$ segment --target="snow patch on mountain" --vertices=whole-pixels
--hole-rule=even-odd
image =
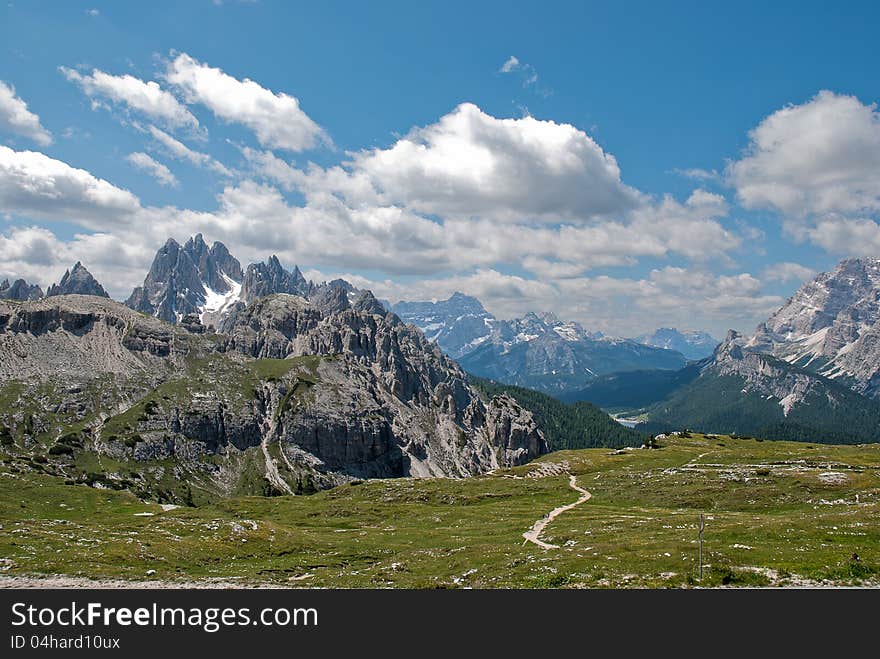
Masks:
[[[240,301],[241,297],[242,284],[234,280],[226,274],[221,273],[222,278],[225,280],[229,287],[228,292],[218,292],[211,289],[206,286],[205,303],[199,309],[199,317],[203,324],[207,324],[206,319],[207,316],[221,316],[228,312],[236,302]]]

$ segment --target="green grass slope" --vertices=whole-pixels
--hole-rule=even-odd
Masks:
[[[253,585],[275,584],[298,587],[655,587],[797,585],[880,585],[880,445],[831,446],[698,436],[662,440],[660,449],[561,451],[528,465],[471,479],[398,479],[350,484],[309,496],[240,497],[198,507],[167,510],[123,492],[64,484],[61,478],[34,473],[23,460],[0,460],[0,586],[37,574],[187,581],[215,578]],[[559,547],[547,550],[523,542],[522,533],[553,508],[576,501],[578,494],[568,487],[567,469],[593,497],[561,515],[546,527],[542,539]],[[698,581],[698,514],[705,514],[703,581]],[[538,479],[540,463],[558,463],[557,475]]]

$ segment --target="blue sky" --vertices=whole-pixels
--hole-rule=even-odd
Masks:
[[[181,241],[196,231],[225,242],[242,261],[262,260],[274,251],[291,268],[295,262],[318,278],[344,275],[390,299],[444,297],[456,289],[476,295],[500,317],[544,308],[603,332],[632,335],[665,323],[722,333],[728,326],[749,331],[814,271],[826,270],[844,256],[880,254],[880,139],[877,114],[877,7],[871,3],[621,3],[370,3],[204,2],[154,2],[148,11],[134,3],[4,2],[0,14],[0,187],[0,278],[22,276],[48,285],[78,258],[120,299],[142,278],[156,249],[170,234]]]

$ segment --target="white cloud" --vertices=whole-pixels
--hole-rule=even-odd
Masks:
[[[206,153],[199,152],[192,149],[162,130],[150,124],[145,130],[158,142],[164,147],[171,156],[179,160],[185,160],[195,165],[209,169],[225,177],[232,177],[233,173],[229,169]]]
[[[765,267],[762,273],[763,280],[784,283],[793,282],[804,282],[813,278],[817,274],[815,270],[797,263],[791,262],[780,262]]]
[[[293,151],[302,151],[330,141],[324,130],[301,109],[297,98],[284,93],[275,93],[248,79],[240,80],[228,75],[221,70],[201,63],[186,54],[179,54],[168,66],[165,79],[179,87],[190,101],[203,104],[221,119],[242,124],[253,130],[262,146]]]
[[[780,212],[790,219],[803,219],[827,213],[858,213],[866,211],[880,211],[880,118],[875,104],[865,105],[853,96],[839,95],[829,91],[822,91],[807,103],[787,106],[770,115],[749,133],[750,141],[746,154],[729,166],[726,173],[729,180],[736,188],[739,201],[748,208],[770,208]]]
[[[835,216],[829,216],[823,218],[807,230],[807,234],[811,241],[834,254],[853,256],[871,256],[876,257],[880,252],[880,224],[874,220],[863,218],[852,219]]]
[[[84,93],[93,99],[93,105],[100,105],[99,99],[103,98],[136,111],[172,127],[199,128],[199,123],[195,116],[169,92],[163,89],[154,81],[145,82],[128,74],[114,75],[95,69],[89,74],[82,74],[65,66],[59,68],[67,79],[81,87]]]
[[[515,74],[521,79],[523,87],[531,87],[543,96],[548,96],[552,94],[551,90],[538,86],[539,77],[537,71],[533,65],[522,62],[515,56],[511,55],[502,65],[498,72],[504,74]]]
[[[720,181],[722,177],[716,170],[707,170],[699,168],[692,168],[688,169],[675,169],[674,172],[686,178],[703,181]]]
[[[351,170],[366,174],[391,203],[403,205],[415,211],[450,216],[468,216],[551,221],[584,221],[593,217],[623,212],[640,203],[640,193],[622,183],[616,159],[601,148],[585,133],[572,126],[528,117],[517,119],[498,119],[483,112],[474,104],[464,103],[432,125],[416,129],[387,149],[375,149],[352,154]]]
[[[98,9],[92,8],[93,9],[89,9],[86,11],[87,15],[88,15],[92,17],[96,17],[100,16],[100,12]]]
[[[0,144],[0,211],[24,213],[55,220],[66,220],[76,222],[86,227],[97,228],[125,222],[140,209],[139,200],[131,193],[94,176],[85,170],[74,168],[63,162],[49,157],[41,153],[29,151],[15,151]]]
[[[499,70],[500,73],[510,73],[514,71],[518,68],[520,64],[519,59],[515,56],[511,55],[503,64]]]
[[[699,189],[691,194],[683,205],[667,194],[659,203],[645,205],[634,212],[634,220],[631,227],[632,233],[645,239],[649,237],[661,241],[664,246],[663,254],[676,253],[698,261],[720,257],[741,244],[741,239],[722,225],[718,220],[728,214],[728,205],[722,196]]]
[[[718,257],[739,246],[742,241],[719,223],[729,210],[722,196],[698,189],[683,204],[668,196],[655,202],[623,184],[614,157],[606,154],[583,133],[570,126],[531,119],[497,120],[466,104],[429,127],[417,129],[388,148],[357,152],[344,166],[298,168],[270,152],[241,148],[256,174],[285,188],[302,192],[309,209],[325,211],[325,217],[406,218],[411,231],[421,232],[420,242],[403,251],[394,264],[405,268],[411,260],[424,272],[453,268],[481,267],[528,258],[526,267],[538,274],[582,272],[599,266],[630,264],[642,256],[661,258],[674,253],[698,260]],[[363,231],[383,222],[371,221]],[[319,219],[315,231],[329,220]],[[384,238],[395,245],[394,236]],[[535,226],[536,217],[545,221]]]
[[[135,152],[130,154],[126,158],[127,161],[137,168],[147,173],[158,181],[161,185],[166,186],[177,187],[179,183],[174,175],[167,166],[157,161],[147,154],[142,152]]]
[[[41,125],[39,116],[29,111],[26,103],[16,95],[15,90],[12,86],[0,80],[0,130],[27,137],[42,146],[48,146],[53,142],[51,134]]]

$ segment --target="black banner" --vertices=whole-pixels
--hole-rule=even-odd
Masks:
[[[783,643],[787,649],[808,639],[812,649],[824,638],[833,638],[838,651],[861,633],[872,633],[877,600],[876,591],[568,591],[178,590],[0,590],[5,636],[2,642],[4,658],[40,651],[79,652],[136,656],[164,651],[231,652],[278,656],[278,648],[323,651],[331,656],[384,648],[393,656],[404,649],[465,650],[481,647],[542,654],[563,648],[584,650],[610,642],[629,649],[639,646],[655,651],[663,647],[680,647],[682,640],[718,643],[719,639],[734,641],[763,638],[761,649]],[[841,633],[831,633],[837,624]]]

